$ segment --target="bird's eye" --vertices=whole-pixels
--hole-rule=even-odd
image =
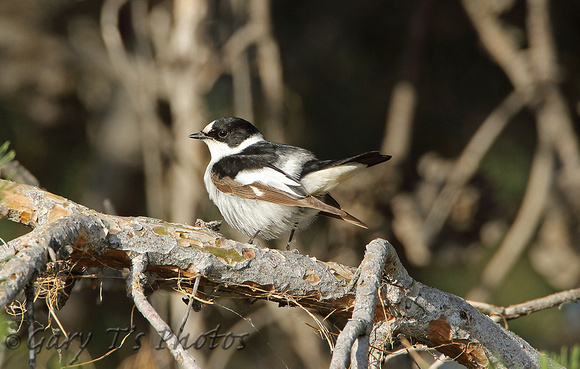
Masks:
[[[224,138],[228,135],[228,131],[224,130],[220,130],[218,133],[218,135],[220,138]]]

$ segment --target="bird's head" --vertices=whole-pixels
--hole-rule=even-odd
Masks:
[[[240,152],[249,146],[264,139],[261,133],[249,122],[241,118],[233,117],[226,117],[215,120],[207,125],[202,131],[189,135],[189,138],[200,139],[206,143],[210,151],[213,161],[216,161],[225,156],[232,155]]]

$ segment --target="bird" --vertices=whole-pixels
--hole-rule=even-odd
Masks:
[[[392,156],[381,154],[377,151],[371,151],[340,160],[320,160],[310,151],[303,148],[267,141],[253,124],[239,117],[225,117],[212,121],[199,132],[190,134],[189,138],[202,140],[209,148],[211,158],[204,174],[204,181],[209,197],[218,208],[226,221],[231,227],[250,237],[249,243],[253,243],[257,235],[266,240],[278,238],[283,234],[289,233],[287,247],[288,251],[295,232],[307,228],[314,220],[318,214],[342,220],[363,228],[368,228],[365,224],[341,208],[340,204],[328,193],[333,189],[365,168],[387,161]]]

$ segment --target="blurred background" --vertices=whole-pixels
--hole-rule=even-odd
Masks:
[[[208,199],[202,179],[209,157],[206,146],[187,137],[218,117],[236,115],[254,122],[269,140],[305,147],[322,159],[340,158],[375,149],[394,156],[391,161],[372,168],[332,192],[344,208],[370,225],[367,231],[334,220],[320,219],[308,230],[298,234],[294,246],[304,253],[353,266],[360,264],[366,243],[379,236],[392,242],[411,275],[421,282],[468,299],[502,305],[515,304],[580,285],[580,159],[578,139],[580,124],[580,2],[573,0],[341,1],[143,0],[5,0],[0,3],[0,144],[9,140],[19,162],[35,176],[42,188],[97,210],[127,216],[144,215],[193,224],[196,219],[222,219]],[[329,346],[313,327],[317,324],[303,311],[262,302],[221,299],[191,316],[186,331],[191,333],[191,343],[219,325],[219,333],[247,334],[244,349],[209,348],[209,343],[190,350],[203,368],[275,367],[318,368],[329,365]],[[167,350],[155,350],[159,338],[137,312],[131,319],[132,302],[126,297],[124,281],[112,272],[97,271],[75,287],[76,291],[58,317],[68,332],[93,332],[92,339],[75,363],[96,359],[110,350],[115,330],[136,326],[121,349],[82,368],[176,368]],[[540,350],[556,351],[580,342],[580,306],[568,304],[505,323],[509,328]],[[160,290],[151,297],[155,305],[176,328],[186,307],[177,293]],[[40,367],[57,368],[70,363],[79,346],[74,344],[68,349],[43,348],[39,355]],[[27,367],[26,347],[11,351],[0,345],[2,367]],[[25,228],[0,219],[0,237],[7,241],[27,232]],[[414,367],[411,358],[401,356],[384,367]],[[221,230],[227,237],[247,241],[224,223]],[[46,308],[38,301],[38,321],[47,325]],[[285,240],[260,244],[283,249]],[[38,336],[50,337],[50,328]]]

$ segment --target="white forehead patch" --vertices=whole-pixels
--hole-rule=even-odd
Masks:
[[[206,134],[210,132],[213,127],[213,125],[215,122],[215,120],[213,121],[206,126],[202,131],[202,132],[206,133]]]

